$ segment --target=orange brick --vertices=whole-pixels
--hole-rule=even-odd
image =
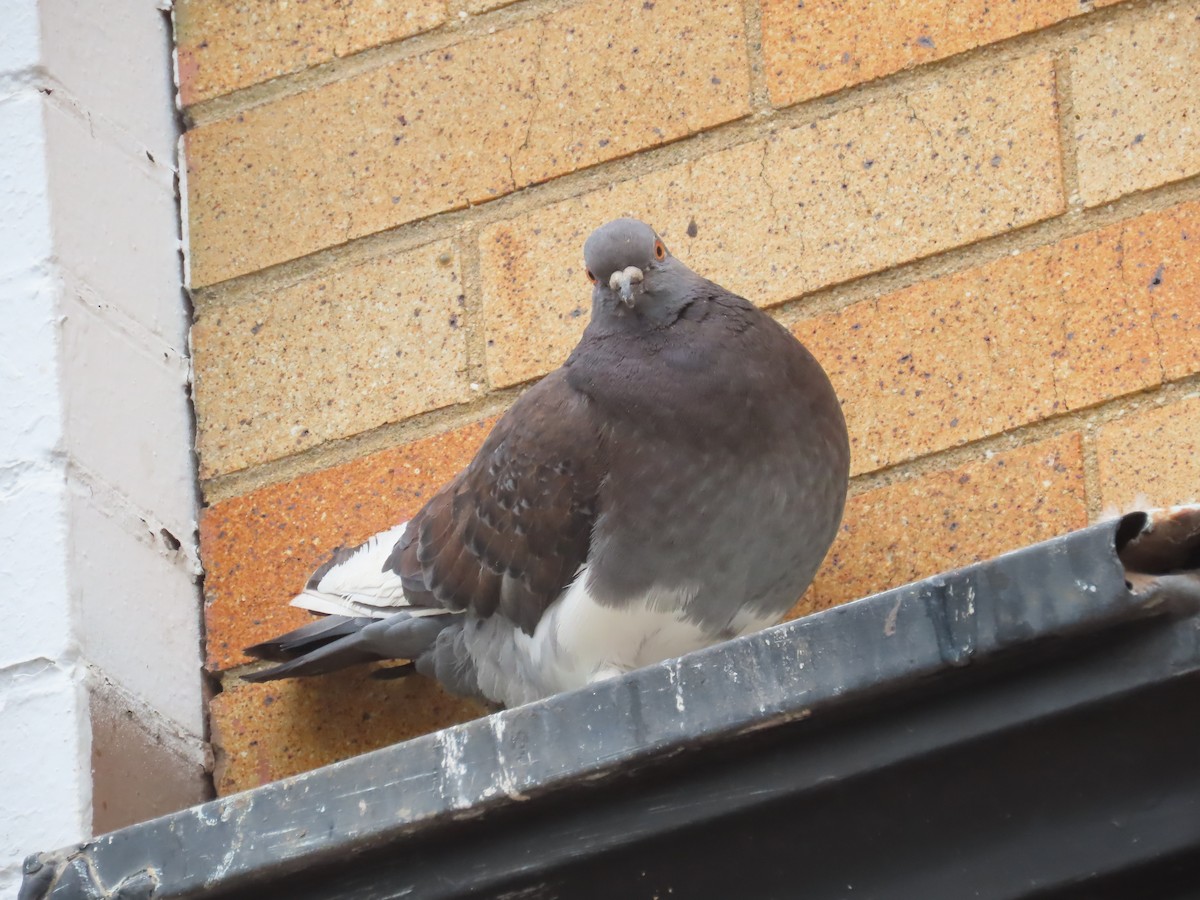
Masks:
[[[811,589],[792,612],[793,616],[806,614],[1016,549],[1086,525],[1087,518],[1080,435],[1072,433],[995,455],[990,458],[864,493],[849,500],[841,532]]]
[[[1102,427],[1096,437],[1102,504],[1123,511],[1136,506],[1140,508],[1176,505],[1200,501],[1200,396],[1192,396],[1164,406],[1123,417]]]
[[[200,310],[192,330],[198,448],[202,479],[253,465],[468,398],[472,396],[466,376],[466,323],[459,265],[451,244],[444,242],[346,267],[338,267],[284,288],[228,306]]]
[[[190,270],[193,287],[207,285],[429,215],[488,200],[529,184],[672,140],[748,113],[749,94],[740,5],[718,0],[659,0],[654,4],[621,0],[613,3],[581,5],[245,111],[234,118],[193,129],[186,138]]]
[[[1080,195],[1087,205],[1098,205],[1136,191],[1151,188],[1200,172],[1200,130],[1196,123],[1196,112],[1200,107],[1200,0],[1146,5],[1136,17],[1128,17],[1079,45],[1070,55]]]
[[[434,28],[445,20],[446,4],[440,0],[374,0],[370,4],[343,0],[309,0],[293,4],[279,0],[182,0],[174,6],[181,100],[185,106],[260,82]]]
[[[1200,370],[1200,258],[1191,251],[1194,234],[1200,234],[1200,203],[1187,203],[928,282],[795,324],[794,332],[822,361],[843,400],[851,437],[854,472],[866,472],[1138,390]]]
[[[885,4],[870,0],[764,0],[762,11],[763,51],[768,85],[773,104],[782,107],[1025,32],[1036,30],[1082,12],[1079,0],[964,0],[907,0]]]
[[[485,228],[480,239],[488,375],[493,386],[512,384],[543,374],[562,360],[585,325],[591,297],[580,263],[582,242],[592,228],[620,214],[640,216],[655,225],[675,253],[701,273],[765,305],[1051,216],[1064,209],[1051,60],[1041,54],[992,71],[969,85],[940,86],[914,95],[878,103],[609,187]]]
[[[260,684],[233,682],[210,702],[210,719],[217,762],[215,777],[217,793],[222,796],[254,787],[478,717],[486,712],[479,704],[446,694],[433,682],[418,676],[383,682],[369,677],[367,670],[359,668],[317,678]]]
[[[207,666],[216,671],[249,662],[240,649],[311,620],[309,614],[286,604],[304,585],[311,572],[338,546],[354,546],[371,535],[408,519],[472,458],[494,421],[486,421],[379,453],[221,502],[201,512],[200,529],[201,554],[206,570]]]

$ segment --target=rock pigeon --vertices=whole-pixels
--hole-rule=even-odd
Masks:
[[[592,319],[566,363],[527,390],[496,425],[471,463],[411,519],[352,548],[339,549],[313,575],[293,604],[329,616],[247,650],[250,655],[284,664],[244,676],[250,682],[319,674],[372,660],[408,661],[378,675],[418,673],[435,678],[451,691],[510,707],[616,675],[776,624],[807,588],[838,530],[848,485],[849,443],[839,402],[821,365],[785,328],[747,301],[688,269],[646,223],[623,217],[598,228],[584,243],[585,272],[592,285]]]

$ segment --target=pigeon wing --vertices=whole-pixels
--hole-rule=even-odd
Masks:
[[[605,470],[602,435],[589,400],[569,386],[561,369],[530,388],[497,424],[470,465],[434,497],[409,524],[384,566],[400,577],[411,605],[436,606],[484,617],[500,614],[531,635],[546,609],[571,582],[588,557],[600,483]]]

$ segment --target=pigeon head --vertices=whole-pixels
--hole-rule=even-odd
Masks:
[[[698,277],[672,256],[661,239],[650,226],[633,218],[621,218],[609,222],[594,231],[584,244],[584,256],[587,277],[594,285],[593,294],[594,312],[604,310],[613,313],[636,311],[655,319],[677,309],[686,286]]]

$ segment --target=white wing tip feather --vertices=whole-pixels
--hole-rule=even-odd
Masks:
[[[306,590],[295,597],[290,601],[290,605],[320,614],[345,615],[354,617],[372,614],[361,611],[356,604],[343,598],[310,590]]]
[[[415,617],[455,614],[459,612],[438,607],[414,607],[394,604],[384,605],[372,603],[370,598],[353,598],[306,590],[292,599],[290,605],[316,613],[323,614],[382,619],[403,612]]]

